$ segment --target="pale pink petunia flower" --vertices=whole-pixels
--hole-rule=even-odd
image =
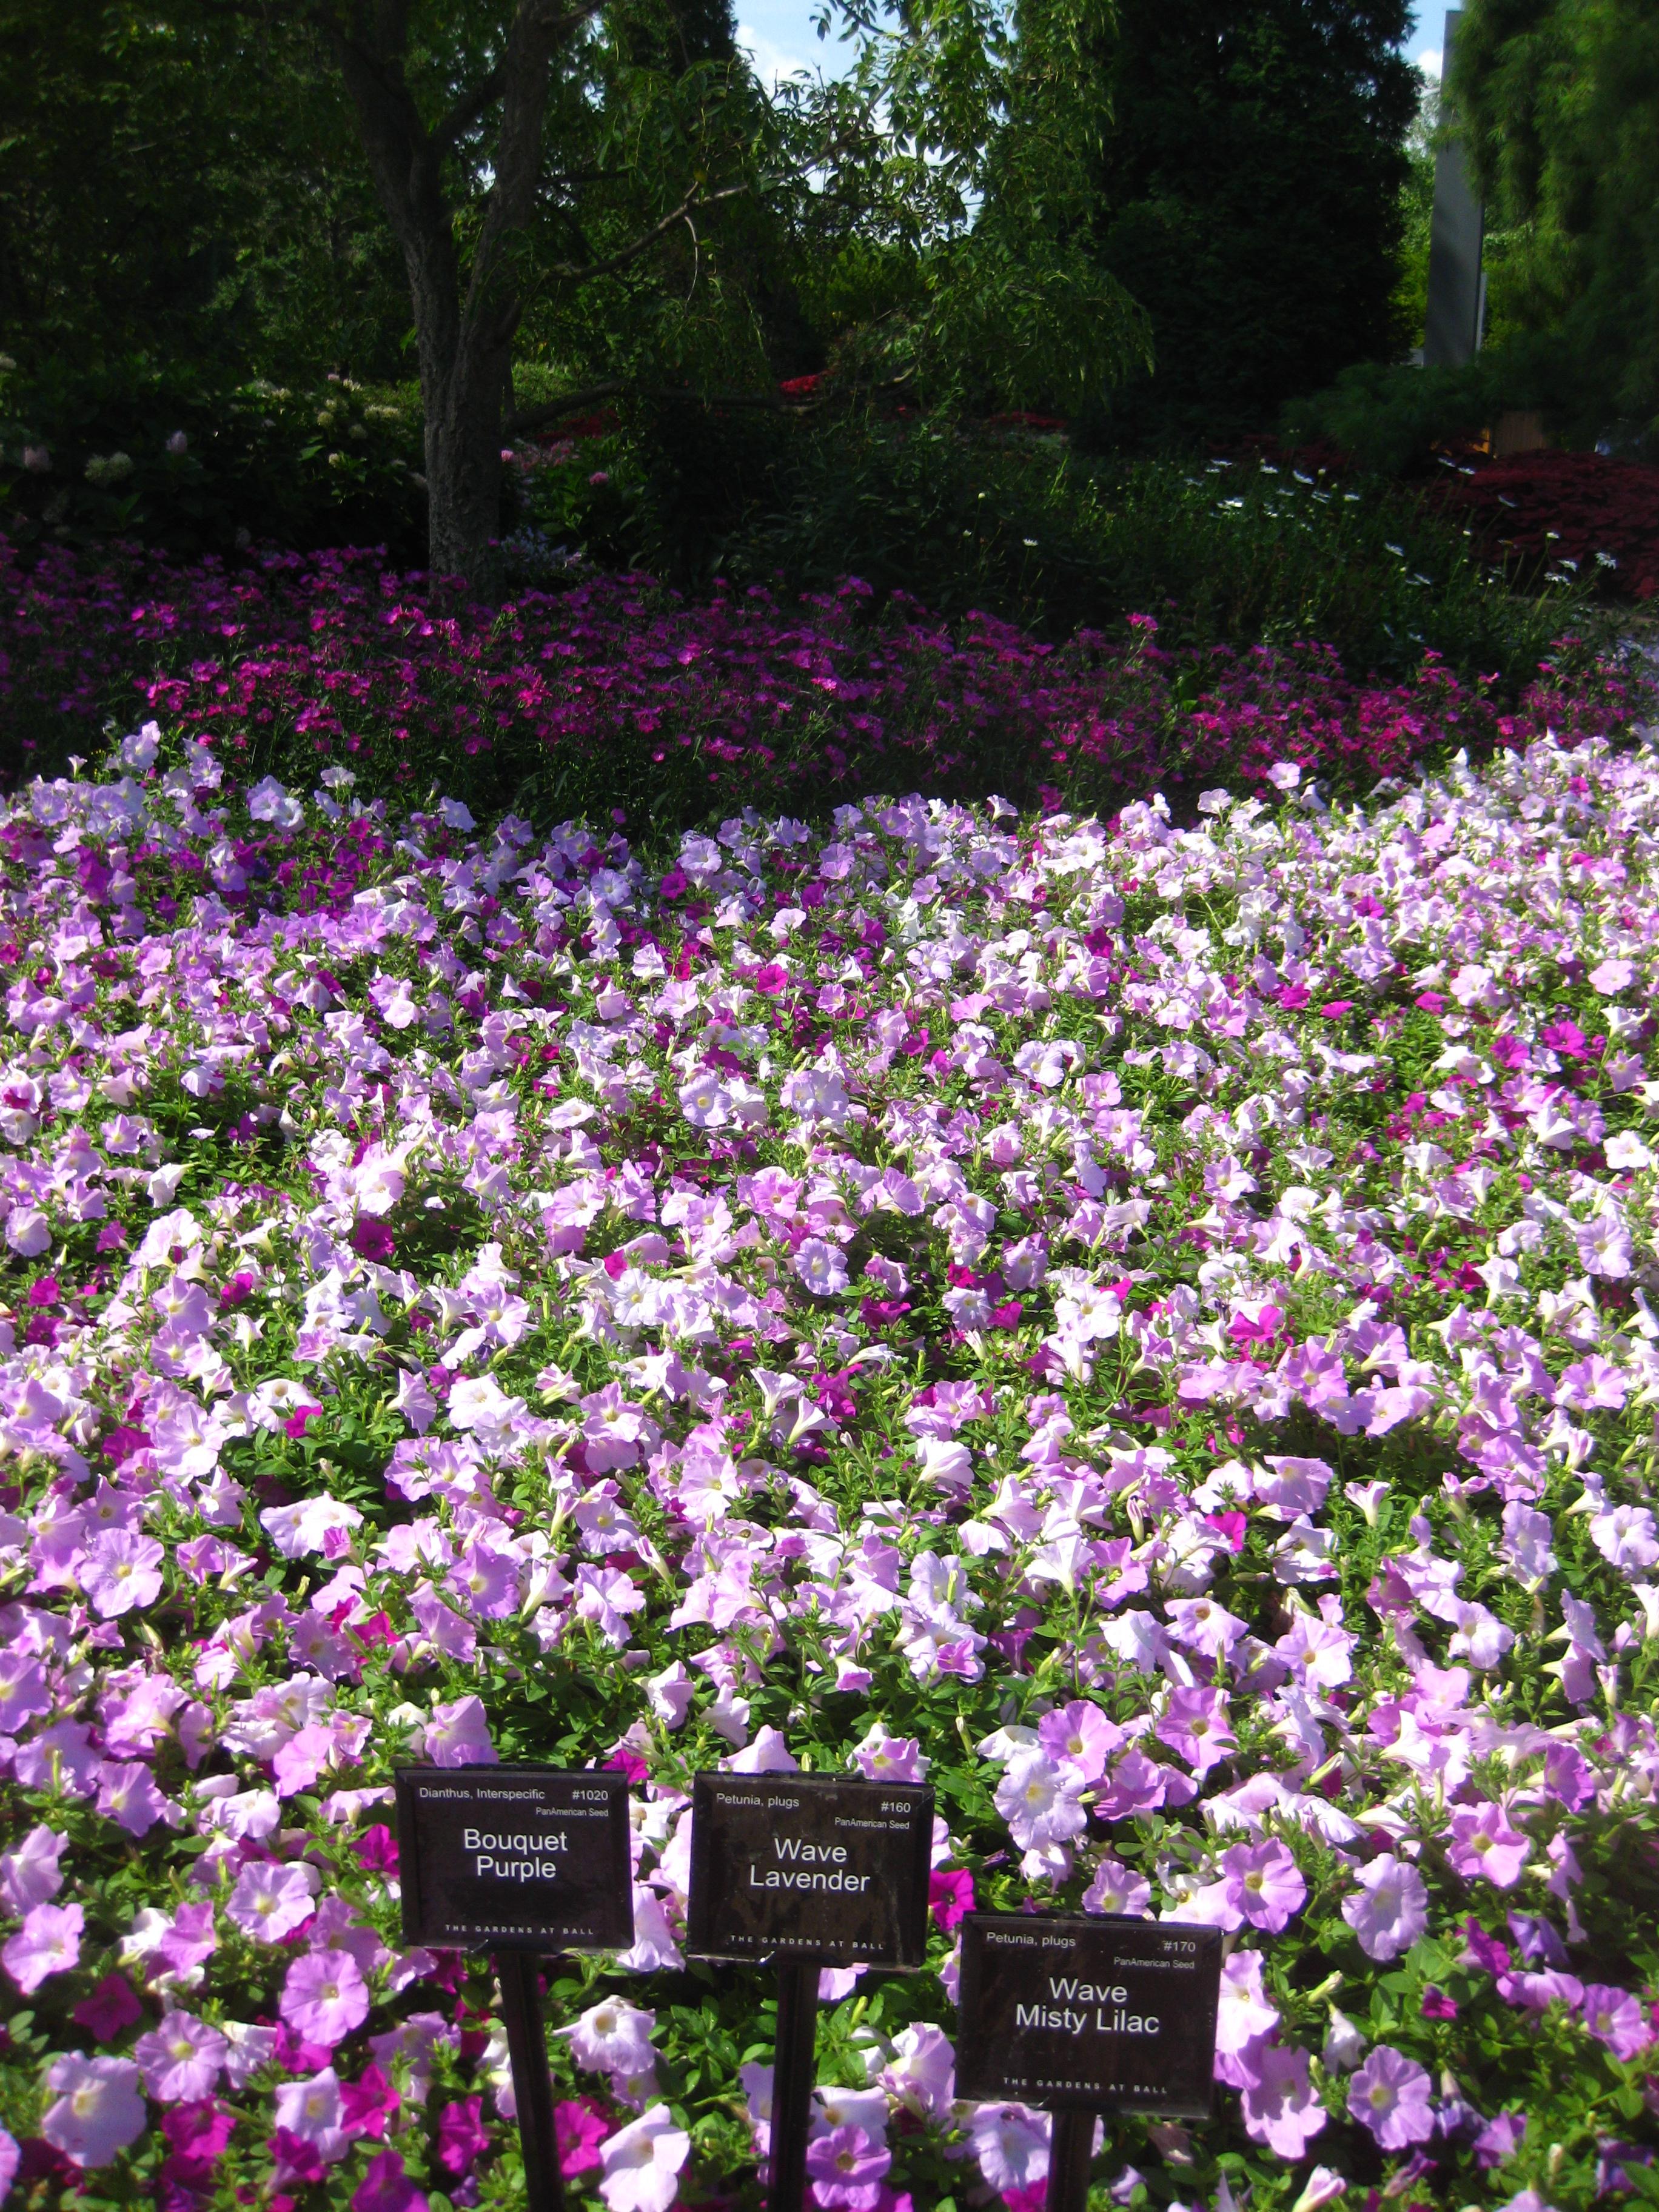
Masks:
[[[1254,2141],[1263,2143],[1279,2158],[1291,2162],[1304,2156],[1308,2143],[1324,2129],[1328,2117],[1311,2084],[1307,2051],[1275,2044],[1261,2048],[1252,2079],[1241,2094],[1246,2131]]]
[[[369,1993],[356,1961],[347,1950],[331,1948],[303,1955],[289,1967],[277,2007],[283,2019],[309,2043],[331,2050],[362,2024],[369,2008]]]
[[[142,2135],[147,2124],[146,2106],[140,2093],[140,2069],[130,2060],[106,2056],[90,2057],[77,2052],[58,2056],[47,2069],[46,2085],[58,2095],[41,2119],[40,2133],[52,2147],[84,2170],[101,2168]]]
[[[1627,2063],[1649,2048],[1654,2037],[1643,2006],[1632,1994],[1618,1987],[1588,1984],[1583,1990],[1579,2013],[1589,2034],[1606,2045],[1620,2061]]]
[[[142,2070],[147,2092],[160,2101],[171,2103],[198,2100],[213,2094],[229,2046],[220,2032],[186,2011],[176,2010],[166,2014],[158,2027],[137,2040],[132,2054]]]
[[[1022,1851],[1066,1840],[1081,1832],[1087,1825],[1087,1813],[1080,1800],[1085,1785],[1075,1767],[1056,1763],[1042,1747],[1033,1747],[1016,1753],[1009,1761],[994,1801]]]
[[[969,2124],[969,2142],[985,2179],[994,2190],[1005,2193],[1030,2188],[1046,2179],[1049,2160],[1050,2125],[1048,2114],[1018,2103],[978,2105]]]
[[[1146,1878],[1109,1856],[1101,1862],[1081,1901],[1085,1912],[1134,1917],[1146,1916],[1151,1901],[1151,1887]]]
[[[1529,1838],[1512,1827],[1501,1806],[1489,1802],[1474,1810],[1465,1808],[1454,1811],[1447,1856],[1455,1871],[1467,1880],[1484,1878],[1500,1888],[1512,1887],[1518,1880],[1533,1849]]]
[[[15,1849],[0,1856],[0,1904],[9,1912],[21,1917],[33,1905],[49,1901],[61,1891],[64,1876],[59,1862],[70,1842],[67,1835],[39,1823],[26,1834]]]
[[[1219,1864],[1231,1898],[1247,1922],[1267,1934],[1279,1934],[1307,1899],[1306,1883],[1285,1843],[1274,1838],[1259,1845],[1237,1844],[1224,1854]]]
[[[888,2095],[920,2118],[944,2118],[954,2098],[954,2047],[949,2037],[933,2023],[916,2023],[902,2030],[893,2041],[893,2058],[879,2075],[880,2085]]]
[[[1379,2045],[1350,2080],[1348,2100],[1349,2114],[1370,2130],[1381,2148],[1386,2150],[1403,2149],[1431,2137],[1435,2124],[1431,2099],[1431,2077],[1422,2067],[1390,2045]]]
[[[794,1272],[809,1291],[818,1297],[832,1297],[847,1287],[849,1279],[843,1256],[838,1247],[823,1238],[808,1237],[804,1239],[793,1255]]]
[[[181,1818],[178,1808],[158,1789],[151,1769],[140,1760],[118,1764],[105,1764],[100,1777],[99,1811],[134,1837],[142,1837],[160,1821],[177,1826]]]
[[[1343,1902],[1341,1913],[1368,1956],[1387,1962],[1410,1948],[1426,1929],[1429,1917],[1427,1888],[1417,1868],[1389,1854],[1371,1861],[1358,1872],[1359,1894],[1351,1895]]]
[[[602,2149],[603,2176],[599,2188],[609,2212],[669,2212],[678,2194],[678,2175],[690,2153],[690,2136],[675,2125],[666,2106],[658,2103],[608,2139]]]
[[[1263,1956],[1256,1951],[1237,1951],[1224,1961],[1221,1973],[1216,2034],[1215,2078],[1241,2090],[1255,2075],[1255,2051],[1278,2027],[1280,2016],[1263,1989]]]
[[[1074,1700],[1044,1715],[1038,1723],[1037,1735],[1040,1746],[1053,1759],[1073,1765],[1087,1784],[1099,1780],[1122,1740],[1122,1731],[1097,1705],[1086,1700]]]
[[[423,1735],[427,1758],[441,1766],[498,1763],[499,1755],[490,1738],[487,1717],[482,1700],[474,1694],[434,1705]]]
[[[152,1606],[161,1592],[162,1580],[160,1570],[165,1556],[163,1547],[154,1539],[134,1530],[107,1527],[89,1540],[79,1572],[80,1585],[88,1604],[101,1619],[110,1619]]]
[[[854,2125],[838,2125],[812,2142],[806,2153],[806,2166],[813,2198],[823,2208],[842,2208],[842,2212],[875,2212],[883,2195],[882,2181],[891,2163],[891,2154],[884,2144],[873,2142],[863,2128]]]
[[[657,2020],[654,2013],[635,2007],[617,1997],[588,2008],[572,2025],[557,2032],[569,2041],[576,2063],[588,2070],[632,2077],[646,2073],[654,2065],[656,2054],[649,2039]]]
[[[279,1864],[256,1860],[242,1866],[225,1908],[227,1917],[246,1934],[264,1942],[278,1942],[307,1923],[315,1911],[315,1895],[321,1880],[317,1869],[305,1863]]]
[[[325,2163],[335,2162],[345,2154],[352,2141],[343,2124],[341,2084],[332,2065],[305,2079],[281,2083],[274,2092],[276,2124],[312,2146]]]
[[[866,1779],[885,1782],[921,1783],[926,1778],[932,1762],[921,1753],[919,1740],[890,1736],[882,1723],[876,1720],[850,1755]]]
[[[0,1962],[26,1996],[33,1993],[50,1976],[71,1970],[78,1964],[84,1923],[83,1909],[76,1903],[62,1907],[45,1903],[31,1907],[20,1927],[0,1948]]]

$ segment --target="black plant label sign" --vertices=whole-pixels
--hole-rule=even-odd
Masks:
[[[837,1777],[702,1772],[695,1777],[687,1952],[693,1956],[733,1960],[793,1958],[910,1970],[923,1965],[934,1793],[922,1785],[878,1784]]]
[[[963,1923],[956,2086],[957,2096],[981,2101],[1018,2101],[1051,2109],[1145,2112],[1174,2117],[1205,2118],[1210,2114],[1222,1945],[1221,1931],[1211,1927],[1109,1917],[1081,1918],[988,1913],[969,1915]]]
[[[634,1940],[627,1781],[619,1771],[561,1771],[531,1765],[405,1769],[396,1772],[404,1935],[410,1942],[476,1950],[551,1953],[567,1950],[628,1948]]]

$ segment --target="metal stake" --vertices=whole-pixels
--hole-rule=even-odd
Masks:
[[[499,1980],[524,2163],[528,2212],[564,2212],[550,2074],[538,1985],[538,1960],[528,1953],[495,1954],[494,1963]]]
[[[805,2182],[805,2156],[815,2059],[819,1965],[816,1960],[781,1960],[778,1967],[777,2019],[770,2136],[772,2178],[769,2198],[769,2212],[800,2212]]]
[[[1051,2113],[1051,2144],[1045,2212],[1086,2212],[1096,2118],[1094,2112],[1067,2110]]]

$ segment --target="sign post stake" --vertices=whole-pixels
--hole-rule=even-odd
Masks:
[[[533,1954],[516,1952],[495,1954],[493,1960],[499,1980],[524,2162],[528,2212],[564,2212],[551,2079],[538,1991],[538,1962]]]
[[[805,2158],[815,2057],[819,1965],[816,1959],[785,1958],[778,1962],[777,2020],[770,2133],[772,2179],[769,2197],[769,2212],[800,2212],[805,2184]]]
[[[1094,2112],[1066,2109],[1051,2112],[1050,2156],[1046,2199],[1046,2212],[1086,2212],[1096,2118]]]
[[[441,1768],[430,1765],[395,1770],[403,1931],[408,1943],[489,1953],[499,1984],[526,2176],[527,2212],[564,2212],[552,2081],[538,1986],[539,1961],[574,1951],[624,1951],[635,1942],[628,1782],[618,1771],[495,1764]]]
[[[802,2212],[814,2073],[819,1974],[825,1966],[914,1972],[924,1964],[934,1795],[926,1785],[793,1771],[751,1774],[726,1771],[695,1775],[685,1954],[693,1958],[776,1966],[777,2020],[771,2106],[769,2212]]]
[[[1047,2109],[1051,2124],[1045,2212],[1086,2212],[1097,2118],[1140,2110],[1168,2118],[1207,2116],[1211,2108],[1222,1953],[1222,1934],[1213,1927],[1117,1916],[975,1912],[962,1922],[956,2089],[958,2098],[981,2103],[1014,2100]]]

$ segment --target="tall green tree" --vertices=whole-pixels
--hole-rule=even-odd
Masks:
[[[1516,228],[1508,289],[1510,319],[1535,333],[1556,332],[1589,403],[1650,435],[1659,435],[1659,13],[1650,0],[1466,0],[1449,93],[1496,219]]]
[[[365,374],[398,373],[407,318],[398,269],[355,143],[349,108],[322,60],[304,40],[274,41],[236,15],[167,0],[0,1],[0,344],[33,371],[52,358],[89,375],[129,361],[184,364],[207,376],[260,369],[284,380],[346,362]]]
[[[1092,250],[1150,316],[1156,369],[1118,394],[1109,421],[1113,434],[1188,438],[1271,427],[1285,398],[1319,388],[1350,362],[1389,356],[1408,343],[1392,310],[1408,138],[1421,81],[1396,50],[1411,19],[1407,0],[1118,0],[1113,29],[1096,45],[1102,130],[1092,158]]]
[[[842,368],[905,385],[926,404],[1078,410],[1100,404],[1125,376],[1152,360],[1147,322],[1133,297],[1090,249],[1091,155],[1102,129],[1097,49],[1115,27],[1117,0],[839,0],[848,35],[862,40],[856,67],[842,82],[816,88],[799,108],[815,125],[805,143],[822,185],[797,217],[805,260],[820,276],[819,297],[846,318],[838,348]]]

